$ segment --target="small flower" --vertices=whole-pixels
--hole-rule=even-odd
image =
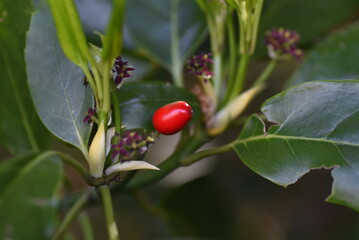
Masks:
[[[93,117],[96,113],[96,107],[92,108],[90,107],[89,106],[88,111],[84,119],[83,120],[84,124],[85,122],[90,123],[92,119],[92,115]]]
[[[116,84],[117,88],[121,87],[121,86],[123,83],[123,79],[125,78],[129,78],[132,71],[135,70],[133,67],[128,65],[128,62],[123,61],[121,57],[117,57],[115,60],[112,70],[114,83]]]
[[[194,56],[190,59],[189,59],[185,68],[185,73],[188,75],[192,75],[190,74],[201,76],[204,80],[206,83],[214,74],[214,73],[210,71],[209,64],[213,64],[213,60],[210,57],[211,54],[200,54]]]
[[[265,38],[265,43],[267,47],[269,56],[271,59],[286,60],[292,58],[299,60],[302,56],[302,51],[299,49],[297,47],[300,37],[298,33],[294,31],[289,30],[282,28],[278,28],[280,29],[275,29],[267,32]]]
[[[140,133],[135,131],[128,131],[124,132],[123,136],[114,136],[119,138],[119,139],[118,143],[111,146],[112,150],[112,157],[113,159],[117,157],[118,155],[120,163],[121,162],[126,161],[134,159],[137,159],[147,153],[149,145],[153,143],[154,143],[154,138],[151,136],[144,133]]]

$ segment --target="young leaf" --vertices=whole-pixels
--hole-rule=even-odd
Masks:
[[[277,95],[266,101],[262,107],[262,111],[270,122],[278,123],[278,126],[271,127],[266,134],[260,130],[264,127],[259,118],[251,117],[248,121],[240,137],[234,145],[234,149],[245,164],[262,176],[280,185],[286,185],[294,183],[304,174],[315,168],[333,168],[332,173],[334,180],[333,189],[328,201],[348,206],[359,211],[359,165],[358,157],[359,153],[359,130],[358,126],[359,116],[359,81],[323,81],[305,83]]]
[[[57,35],[61,46],[66,56],[74,63],[79,66],[85,66],[89,62],[94,62],[88,48],[86,40],[79,17],[75,6],[72,0],[47,0],[51,9],[53,19],[56,25]]]
[[[182,70],[183,62],[196,50],[199,45],[203,41],[206,34],[206,19],[194,0],[158,0],[154,1],[140,0],[132,0],[127,2],[126,17],[126,25],[128,28],[128,32],[131,38],[135,43],[139,47],[157,60],[174,75]]]
[[[118,95],[120,100],[121,114],[122,123],[125,124],[128,129],[141,128],[149,130],[154,130],[152,123],[152,117],[154,112],[160,107],[169,103],[181,100],[185,101],[190,104],[193,109],[193,122],[201,116],[201,111],[198,103],[195,97],[189,92],[181,88],[176,87],[172,85],[160,83],[134,83],[126,84],[120,88]]]
[[[24,155],[5,161],[0,164],[0,225],[0,239],[27,239],[31,240],[44,239],[49,239],[56,226],[56,205],[59,186],[63,176],[61,163],[56,157],[49,153],[32,153]]]
[[[328,79],[335,79],[339,80],[350,79],[359,79],[359,70],[357,62],[359,51],[358,41],[359,37],[359,23],[355,23],[344,29],[338,31],[331,35],[312,50],[298,69],[291,78],[287,84],[289,86],[301,83],[310,80],[310,81]]]
[[[31,94],[35,104],[36,109],[41,119],[48,129],[55,135],[61,139],[77,147],[87,156],[87,144],[91,128],[88,124],[83,122],[88,107],[93,105],[93,101],[91,89],[84,86],[82,81],[83,75],[82,71],[67,59],[62,52],[58,42],[52,19],[48,8],[42,7],[32,18],[30,28],[28,35],[25,54],[26,56],[28,79]]]
[[[0,143],[4,145],[10,152],[19,154],[31,150],[36,150],[42,147],[47,140],[48,133],[38,118],[31,99],[26,82],[26,76],[24,55],[25,41],[25,33],[29,26],[32,7],[32,0],[26,0],[19,2],[15,2],[11,0],[7,0],[0,3],[0,49],[0,110]]]

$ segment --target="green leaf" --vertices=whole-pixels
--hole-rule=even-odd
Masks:
[[[120,101],[121,115],[122,123],[125,124],[128,129],[141,128],[149,130],[154,130],[152,123],[152,114],[160,107],[169,103],[181,100],[185,101],[192,106],[194,113],[193,119],[191,121],[193,122],[201,116],[201,111],[198,103],[195,97],[189,92],[181,88],[176,87],[172,85],[160,83],[130,83],[122,86],[118,92]]]
[[[270,128],[268,132],[264,135],[262,122],[257,117],[250,117],[240,137],[234,145],[234,149],[245,164],[262,176],[280,185],[286,185],[294,183],[304,174],[315,168],[333,168],[332,175],[334,179],[333,189],[328,201],[348,206],[359,211],[359,163],[358,159],[359,151],[359,130],[358,126],[359,116],[359,81],[324,81],[304,83],[277,95],[266,101],[262,107],[262,111],[270,122],[279,124]]]
[[[36,109],[41,119],[48,129],[55,135],[61,139],[77,147],[87,156],[87,144],[91,128],[89,125],[83,122],[88,107],[93,106],[93,101],[91,89],[84,87],[82,82],[83,74],[81,70],[68,60],[62,52],[58,42],[52,19],[48,8],[43,7],[32,17],[30,29],[28,34],[26,50],[26,56],[28,79],[31,94],[35,104]]]
[[[51,153],[32,153],[24,155],[5,161],[0,164],[0,210],[0,239],[12,239],[16,240],[29,239],[29,240],[48,239],[54,231],[56,226],[57,196],[59,189],[59,185],[63,176],[61,162]]]
[[[26,82],[25,62],[24,58],[25,38],[25,31],[29,28],[30,17],[32,9],[32,0],[16,1],[6,0],[0,2],[0,73],[0,143],[4,145],[10,152],[19,154],[31,150],[36,150],[40,147],[43,147],[46,140],[47,131],[43,128],[42,124],[38,118],[31,99]]]
[[[93,58],[90,53],[78,14],[75,5],[72,0],[47,0],[51,9],[52,14],[54,21],[56,25],[57,35],[61,46],[66,56],[74,63],[79,66],[86,66],[87,62],[94,62]],[[45,4],[45,0],[41,3]]]
[[[182,71],[182,67],[185,60],[189,58],[202,42],[207,32],[205,17],[194,0],[158,0],[154,1],[140,0],[132,0],[127,2],[126,17],[126,24],[129,35],[135,44],[149,55],[157,60],[174,75],[180,71]]]
[[[346,28],[336,32],[319,44],[311,51],[302,64],[296,71],[289,81],[287,85],[290,86],[307,81],[330,79],[344,80],[345,79],[359,79],[359,70],[357,62],[359,54],[359,48],[358,44],[359,34],[359,23],[356,23]]]
[[[259,38],[257,44],[257,49],[260,53],[264,54],[266,51],[264,44],[263,44],[265,32],[273,28],[282,27],[291,29],[297,31],[301,36],[300,43],[307,45],[334,28],[351,17],[359,9],[359,2],[356,0],[347,0],[344,2],[341,0],[268,0],[264,1],[263,12],[261,19],[259,34]]]

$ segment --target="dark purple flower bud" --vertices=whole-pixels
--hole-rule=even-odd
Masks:
[[[85,122],[90,123],[91,121],[92,115],[93,117],[96,113],[96,107],[92,108],[90,107],[89,106],[88,111],[84,119],[83,120],[84,124]]]
[[[133,67],[128,65],[128,62],[123,61],[121,57],[117,57],[115,60],[112,70],[114,83],[116,84],[117,88],[121,87],[123,83],[123,79],[128,78],[129,78],[132,71],[135,70]]]
[[[297,47],[300,37],[298,33],[294,31],[289,30],[282,28],[278,28],[280,29],[275,29],[267,32],[265,38],[265,43],[267,47],[269,56],[271,59],[284,60],[294,58],[298,60],[302,57],[302,51],[299,49]]]
[[[211,54],[200,54],[194,56],[190,59],[188,60],[186,65],[185,68],[185,74],[190,75],[196,75],[200,76],[207,82],[214,74],[214,73],[210,71],[210,66],[208,65],[213,64],[213,60],[210,58]]]

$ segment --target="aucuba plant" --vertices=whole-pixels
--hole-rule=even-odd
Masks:
[[[27,110],[19,94],[14,94],[20,116],[13,125],[0,123],[0,140],[15,156],[13,160],[0,163],[0,182],[4,190],[0,190],[0,239],[26,239],[33,232],[37,239],[72,239],[71,226],[77,218],[87,238],[91,239],[85,207],[102,204],[108,234],[100,239],[119,240],[123,229],[118,223],[113,197],[130,192],[151,212],[171,225],[171,213],[152,203],[140,189],[158,182],[176,170],[191,165],[209,157],[233,151],[245,165],[261,176],[281,186],[292,184],[312,169],[322,168],[331,169],[334,182],[328,201],[347,206],[359,212],[359,166],[358,161],[359,147],[357,125],[359,102],[359,83],[356,79],[341,80],[355,74],[345,72],[336,79],[325,71],[317,74],[321,77],[301,81],[313,81],[291,87],[265,101],[259,111],[252,109],[271,85],[268,80],[278,66],[290,66],[299,70],[294,77],[300,79],[311,66],[305,64],[320,53],[308,54],[300,48],[301,32],[272,24],[269,29],[261,29],[261,19],[267,6],[265,0],[163,0],[157,1],[135,0],[113,0],[106,29],[91,29],[92,33],[85,32],[83,25],[85,13],[80,18],[81,4],[77,6],[73,0],[41,0],[32,16],[27,17],[30,25],[22,28],[29,33],[20,36],[26,44],[24,56],[20,54],[27,63],[14,65],[26,68],[27,87],[21,91],[32,100],[37,116],[31,121],[26,116]],[[25,213],[36,211],[49,218],[30,226],[31,232],[19,230],[25,223],[7,213],[16,207],[17,201],[12,201],[17,184],[23,191],[19,198],[31,202],[19,209]],[[35,128],[42,123],[53,135],[78,149],[82,155],[53,150],[41,142],[51,142],[51,136],[39,135]],[[62,164],[68,165],[78,172],[87,186],[78,193],[69,192],[64,186],[63,175]],[[176,139],[174,146],[165,145],[172,152],[163,159],[151,159],[151,151],[168,139]],[[43,175],[48,177],[43,193],[30,186],[28,191],[20,185],[28,178],[31,184],[42,186],[36,177]],[[5,36],[8,12],[21,11],[10,8],[0,12],[0,37]],[[12,90],[18,88],[17,71],[4,63]],[[27,133],[15,144],[16,138],[6,131],[16,125],[16,133]],[[338,45],[342,52],[352,46],[340,38]],[[10,58],[6,49],[7,40],[0,63]],[[264,68],[255,65],[258,58],[267,64]],[[27,163],[25,171],[16,169],[21,163]],[[223,239],[239,239],[238,235],[232,235]],[[217,235],[203,235],[204,237],[217,239]],[[213,207],[204,212],[217,211]],[[4,141],[2,135],[11,137]],[[54,204],[60,214],[54,211]],[[354,30],[350,29],[340,36]]]

